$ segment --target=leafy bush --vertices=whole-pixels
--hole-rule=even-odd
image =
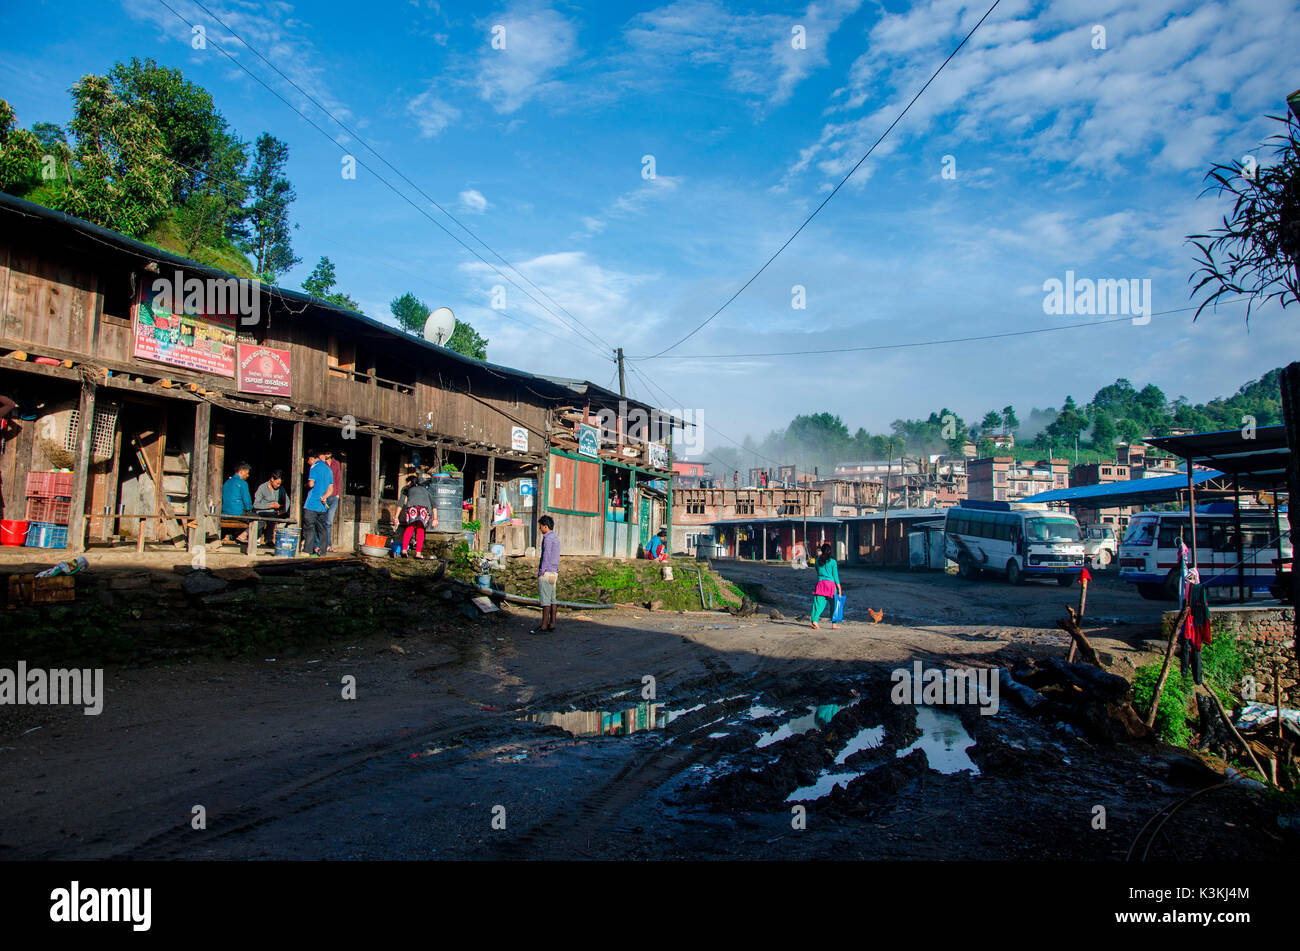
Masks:
[[[1193,684],[1190,676],[1185,678],[1180,674],[1176,659],[1163,689],[1154,725],[1157,733],[1162,739],[1173,745],[1187,746],[1191,739],[1191,733],[1188,723],[1189,702],[1193,692]],[[1149,712],[1163,660],[1146,664],[1137,671],[1133,684],[1134,708],[1139,714],[1144,715]]]

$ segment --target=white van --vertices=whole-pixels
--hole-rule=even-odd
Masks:
[[[1069,513],[1039,508],[1013,509],[1010,503],[964,500],[961,504],[947,510],[945,522],[945,550],[948,558],[956,562],[963,578],[974,579],[984,570],[1004,574],[1013,585],[1028,577],[1055,577],[1059,585],[1070,586],[1080,576],[1084,562],[1084,549],[1077,520]]]

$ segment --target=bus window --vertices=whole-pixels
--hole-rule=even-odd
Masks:
[[[1123,544],[1149,546],[1155,540],[1158,520],[1154,518],[1136,518],[1131,521],[1123,540]]]

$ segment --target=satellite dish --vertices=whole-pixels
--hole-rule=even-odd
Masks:
[[[439,307],[430,313],[424,325],[423,335],[426,340],[440,346],[444,346],[454,332],[456,321],[452,310],[447,307]]]

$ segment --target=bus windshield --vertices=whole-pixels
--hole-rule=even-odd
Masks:
[[[1132,545],[1149,546],[1155,541],[1157,525],[1157,518],[1135,518],[1130,524],[1127,532],[1123,539],[1123,544]]]
[[[1080,541],[1079,526],[1075,520],[1066,518],[1037,517],[1026,519],[1026,532],[1027,540],[1031,542],[1045,542]]]

